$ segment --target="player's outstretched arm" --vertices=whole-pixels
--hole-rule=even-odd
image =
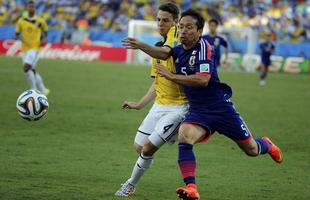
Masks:
[[[170,48],[166,46],[158,47],[156,46],[152,46],[142,42],[134,38],[126,38],[122,40],[123,44],[123,46],[127,48],[128,49],[139,49],[154,58],[164,60],[168,59],[171,54],[171,48]]]
[[[157,70],[158,75],[165,77],[167,79],[179,84],[187,86],[198,87],[206,87],[208,84],[211,76],[209,75],[196,74],[192,75],[185,76],[183,75],[178,75],[173,73],[168,69],[164,66],[160,64],[156,64],[154,65]]]
[[[128,101],[124,101],[123,105],[122,103],[122,108],[125,109],[134,109],[139,110],[145,107],[150,101],[154,100],[156,96],[155,87],[155,83],[153,82],[146,94],[137,102]]]

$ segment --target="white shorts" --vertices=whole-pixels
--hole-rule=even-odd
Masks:
[[[23,61],[24,64],[28,64],[32,66],[33,67],[30,69],[35,69],[35,67],[39,59],[39,52],[35,50],[30,50],[26,52],[25,52],[22,57]]]
[[[183,120],[188,110],[188,104],[181,105],[165,106],[154,103],[148,114],[138,129],[135,139],[135,143],[143,147],[148,138],[152,144],[159,148],[164,142],[174,143],[177,138],[178,132],[178,128],[180,124]]]

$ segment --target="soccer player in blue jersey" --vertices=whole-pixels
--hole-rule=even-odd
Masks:
[[[272,34],[270,33],[269,32],[266,36],[266,42],[261,43],[259,47],[261,51],[261,61],[260,68],[261,72],[260,77],[260,82],[259,82],[261,86],[264,86],[266,83],[265,79],[266,79],[268,72],[269,64],[270,66],[271,62],[270,58],[272,53],[274,52],[275,48],[274,44],[272,42]]]
[[[277,163],[281,163],[283,159],[281,150],[267,137],[259,138],[254,139],[242,118],[235,109],[230,99],[232,92],[231,88],[226,84],[220,82],[218,75],[213,62],[213,51],[211,45],[205,40],[201,38],[201,36],[204,24],[204,20],[199,13],[191,9],[182,13],[179,23],[179,36],[181,44],[172,49],[172,54],[176,67],[176,73],[173,73],[159,63],[155,66],[158,74],[172,81],[182,85],[190,106],[189,111],[179,129],[179,147],[178,164],[186,187],[179,187],[176,191],[180,198],[184,200],[199,200],[200,198],[195,181],[196,161],[193,149],[194,144],[205,141],[216,131],[226,136],[236,142],[241,149],[249,156],[256,156],[268,153]]]
[[[217,70],[220,66],[220,61],[221,53],[220,48],[222,45],[225,49],[225,57],[223,63],[223,64],[227,63],[229,49],[228,51],[228,44],[226,40],[222,37],[218,35],[217,34],[217,28],[219,24],[219,23],[216,19],[212,19],[208,21],[209,30],[209,34],[202,36],[202,38],[207,40],[209,44],[213,47],[214,51],[214,65]]]

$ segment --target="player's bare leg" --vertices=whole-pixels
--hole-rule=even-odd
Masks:
[[[261,69],[260,78],[260,83],[259,81],[260,86],[264,86],[266,83],[265,79],[266,79],[268,73],[268,69],[267,66],[263,65],[265,64],[260,64],[260,71]]]
[[[139,155],[140,155],[142,150],[143,146],[140,145],[136,143],[134,143],[134,148]]]
[[[238,146],[249,156],[250,156],[254,157],[259,155],[259,151],[257,142],[252,138],[250,139],[252,140],[245,142],[237,142]]]
[[[268,153],[274,161],[278,163],[282,163],[283,161],[283,157],[281,149],[274,144],[268,137],[264,137],[262,138],[256,138],[255,141],[252,137],[249,141],[245,142],[237,142],[237,143],[242,150],[249,156],[255,156],[262,155]]]

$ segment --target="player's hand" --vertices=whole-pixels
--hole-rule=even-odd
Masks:
[[[127,37],[129,38],[126,38],[122,40],[123,46],[127,49],[138,49],[140,46],[140,41],[136,40],[138,39]]]
[[[154,66],[157,71],[157,74],[163,77],[164,77],[169,80],[173,80],[172,79],[174,75],[168,68],[163,65],[159,64],[155,64]]]
[[[136,102],[124,101],[122,105],[122,108],[125,109],[134,109],[138,110],[142,108],[141,105]]]

